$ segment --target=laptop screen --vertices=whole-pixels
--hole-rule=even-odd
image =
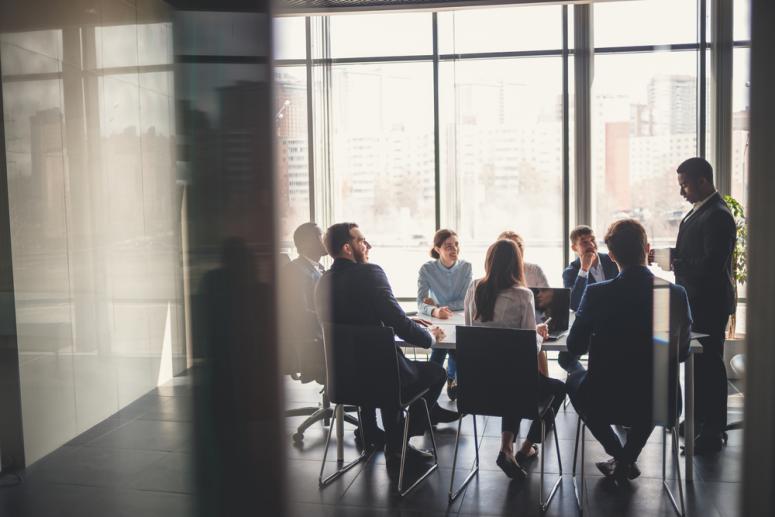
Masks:
[[[548,318],[552,318],[548,325],[550,334],[554,335],[568,330],[569,322],[570,300],[570,289],[564,288],[531,288],[534,295],[534,299],[536,315],[536,324],[544,323]]]

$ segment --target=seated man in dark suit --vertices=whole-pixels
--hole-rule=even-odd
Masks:
[[[598,252],[594,233],[591,227],[584,225],[579,225],[570,234],[571,248],[578,256],[562,273],[564,288],[571,288],[570,301],[570,307],[573,312],[577,310],[586,287],[594,283],[615,278],[619,273],[619,268],[607,254]],[[568,352],[560,352],[558,359],[559,365],[567,371],[577,362],[578,357]]]
[[[568,351],[579,356],[589,352],[589,371],[585,370],[577,360],[572,364],[567,382],[568,392],[575,408],[590,430],[613,459],[596,464],[603,474],[618,481],[636,478],[640,473],[635,463],[654,427],[652,417],[654,366],[654,285],[663,281],[655,278],[645,265],[649,248],[644,227],[632,219],[617,221],[611,225],[605,239],[612,258],[622,271],[616,278],[588,286],[583,296],[567,340]],[[688,356],[690,337],[691,318],[686,291],[681,287],[669,283],[670,339],[677,343],[680,361]],[[614,423],[631,424],[624,447],[608,423],[615,416],[623,421]]]
[[[407,342],[419,347],[428,348],[444,333],[439,329],[433,329],[431,334],[424,328],[407,317],[396,300],[383,270],[379,266],[367,262],[368,243],[355,223],[340,223],[331,226],[327,231],[325,241],[330,255],[335,259],[331,269],[323,275],[316,290],[316,305],[321,321],[341,324],[387,326],[392,327],[395,333]],[[402,386],[412,391],[429,388],[425,396],[433,423],[450,422],[459,418],[458,413],[440,408],[437,399],[446,381],[446,373],[440,365],[430,362],[417,362],[406,359],[401,350],[397,348],[399,370]],[[399,408],[383,408],[381,412],[386,435],[385,452],[389,468],[400,461],[402,442],[402,424]],[[365,429],[376,427],[375,412],[371,410],[362,412],[363,425]],[[409,458],[426,459],[433,457],[428,452],[415,449],[409,446]],[[417,434],[422,432],[422,420],[410,421],[410,433]]]
[[[283,350],[284,364],[288,365],[283,369],[288,373],[299,374],[302,382],[314,381],[325,385],[325,359],[323,343],[323,334],[315,306],[314,293],[318,282],[325,270],[319,259],[327,253],[321,229],[313,222],[302,223],[294,232],[293,239],[299,256],[283,267],[281,288],[280,292],[282,303],[280,312],[282,324],[284,345]],[[364,429],[367,445],[384,446],[384,432],[376,426],[376,421],[373,427]],[[357,428],[354,432],[358,447],[362,447],[361,434]]]

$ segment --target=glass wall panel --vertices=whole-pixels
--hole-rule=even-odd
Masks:
[[[386,13],[331,16],[330,21],[331,47],[331,57],[335,58],[416,55],[432,55],[432,16],[429,11],[419,13]]]
[[[273,55],[275,60],[294,59],[305,59],[306,55],[306,38],[305,17],[282,17],[273,19]]]
[[[751,39],[751,15],[750,11],[751,7],[751,0],[734,0],[733,8],[734,12],[733,21],[733,37],[735,41],[745,41]]]
[[[440,12],[438,16],[439,32],[439,50],[440,54],[463,53],[498,52],[506,51],[559,49],[562,45],[561,5],[549,6],[514,7]]]
[[[732,196],[745,206],[747,202],[748,174],[749,128],[750,106],[750,48],[738,48],[733,51],[733,68],[732,135]]]
[[[456,229],[460,235],[462,257],[472,262],[475,278],[482,275],[486,249],[504,229],[521,233],[526,242],[526,261],[540,264],[552,285],[561,285],[563,231],[562,188],[562,63],[559,57],[541,58],[474,60],[442,63],[440,76],[441,112],[441,162],[443,182],[442,198],[447,203],[442,224]]]
[[[415,63],[366,64],[335,66],[332,73],[332,192],[334,221],[353,221],[359,224],[370,243],[374,246],[369,259],[385,269],[397,296],[410,297],[416,294],[417,273],[421,264],[428,259],[429,243],[435,230],[434,198],[433,76],[431,62]]]
[[[596,55],[592,102],[592,154],[593,226],[598,234],[602,235],[610,223],[619,218],[632,217],[644,224],[653,245],[660,246],[673,245],[681,219],[689,207],[679,194],[675,169],[685,159],[696,155],[696,51],[631,54]]]
[[[640,0],[621,2],[596,2],[593,7],[594,29],[594,41],[595,47],[646,45],[664,45],[697,42],[697,0]]]

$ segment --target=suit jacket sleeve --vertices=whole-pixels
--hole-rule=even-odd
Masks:
[[[568,336],[566,343],[569,352],[579,356],[586,354],[588,351],[591,338],[593,331],[593,322],[590,308],[594,306],[593,295],[590,290],[586,290],[583,295],[575,316],[575,319]]]
[[[697,281],[709,274],[722,273],[734,248],[736,237],[736,228],[734,219],[727,211],[719,209],[712,211],[702,225],[702,248],[697,250],[688,257],[681,257],[675,266],[676,274],[690,281]]]
[[[579,305],[587,285],[588,277],[579,277],[578,275],[579,269],[577,269],[572,262],[563,272],[563,283],[565,288],[571,288],[570,299],[570,308],[575,311],[578,310]]]
[[[392,327],[395,333],[406,342],[419,347],[430,348],[433,343],[432,335],[422,327],[407,317],[395,298],[384,271],[379,266],[373,265],[372,270],[372,275],[375,288],[375,297],[374,302],[377,315],[384,325]]]

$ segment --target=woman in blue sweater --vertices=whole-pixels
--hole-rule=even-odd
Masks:
[[[459,259],[459,243],[457,235],[453,230],[441,229],[436,232],[433,241],[433,247],[430,252],[431,257],[435,259],[424,264],[419,270],[417,303],[418,311],[422,314],[442,319],[449,319],[454,311],[463,311],[465,295],[472,280],[472,271],[470,263]],[[448,377],[447,390],[448,395],[451,400],[456,400],[456,366],[454,352],[450,351],[447,373]],[[429,360],[442,365],[448,350],[434,349]]]

